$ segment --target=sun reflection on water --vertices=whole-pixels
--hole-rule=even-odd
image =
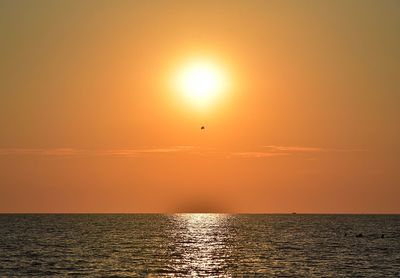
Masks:
[[[229,248],[232,244],[227,244],[228,237],[227,228],[228,215],[216,214],[179,214],[175,216],[176,223],[179,225],[179,233],[176,233],[175,244],[176,251],[180,256],[179,263],[175,265],[177,271],[189,275],[193,277],[205,275],[211,277],[217,273],[223,273],[225,277],[230,277],[229,273],[226,272],[228,267],[226,257],[230,252]]]

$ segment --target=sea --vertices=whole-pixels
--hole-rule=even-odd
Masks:
[[[74,276],[107,277],[400,277],[400,215],[322,215],[300,214],[119,214],[0,214],[0,277],[32,277],[42,276],[51,277]]]

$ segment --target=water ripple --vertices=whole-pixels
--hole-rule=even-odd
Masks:
[[[225,277],[249,276],[266,277],[283,276],[308,277],[313,276],[346,277],[350,276],[391,277],[400,275],[400,216],[390,215],[234,215],[221,214],[125,215],[11,215],[2,214],[0,218],[0,276],[46,276],[83,275],[117,277]],[[362,232],[363,237],[355,237]]]

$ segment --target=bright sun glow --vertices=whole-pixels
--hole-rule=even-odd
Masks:
[[[223,94],[226,92],[228,84],[226,75],[218,65],[208,61],[202,60],[194,61],[185,65],[179,70],[175,79],[175,88],[186,98],[193,104],[200,107],[208,106]]]

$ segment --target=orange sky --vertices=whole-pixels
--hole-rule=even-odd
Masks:
[[[360,213],[400,213],[400,158],[400,108],[400,5],[398,1],[77,1],[49,1],[1,1],[0,6],[0,179],[0,212],[161,212],[186,211]],[[231,78],[231,87],[219,100],[203,110],[196,109],[166,85],[177,67],[194,57],[206,57],[216,62]]]

